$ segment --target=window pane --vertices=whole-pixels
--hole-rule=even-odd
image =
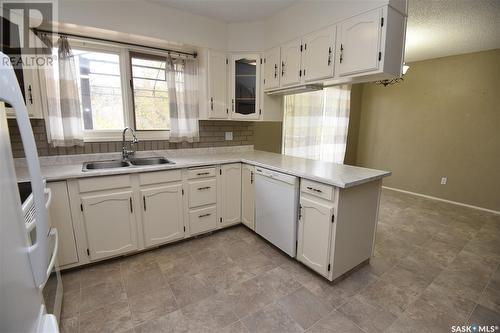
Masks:
[[[166,61],[145,59],[138,56],[131,56],[134,100],[135,122],[137,130],[168,130],[170,126],[169,105],[168,92],[166,80]]]
[[[83,125],[85,130],[119,130],[124,128],[124,118],[119,59],[119,55],[115,54],[74,49],[73,51],[77,72],[78,86],[81,99],[81,106],[83,118]]]

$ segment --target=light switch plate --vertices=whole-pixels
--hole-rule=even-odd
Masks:
[[[441,185],[446,185],[447,183],[447,177],[442,177],[441,180]]]
[[[233,132],[225,132],[225,140],[228,141],[232,141],[233,139]]]

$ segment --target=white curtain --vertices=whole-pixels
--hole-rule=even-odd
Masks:
[[[78,88],[76,78],[76,71],[72,53],[66,37],[60,37],[57,46],[58,52],[58,56],[53,58],[54,62],[47,61],[44,67],[39,68],[39,75],[43,98],[43,106],[48,142],[54,147],[59,147],[83,145],[83,133]],[[46,45],[51,45],[50,39],[44,34],[40,34],[38,38]]]
[[[194,59],[173,59],[169,57],[167,63],[167,83],[169,99],[170,123],[170,142],[199,142],[199,129],[198,120],[199,116],[198,93],[197,61]]]
[[[285,155],[295,156],[343,164],[345,155],[349,120],[351,85],[331,87],[315,92],[285,96],[285,110],[283,128],[283,151]]]

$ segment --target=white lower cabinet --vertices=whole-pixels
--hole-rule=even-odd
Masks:
[[[133,207],[133,192],[130,190],[115,191],[117,192],[95,193],[89,193],[81,197],[81,201],[83,214],[83,221],[87,237],[88,251],[91,260],[96,260],[123,254],[137,249],[137,231],[136,218]]]
[[[148,247],[159,245],[184,238],[184,222],[182,184],[174,184],[158,186],[139,190],[142,200],[142,218],[145,246]]]
[[[73,264],[78,262],[78,256],[76,246],[73,223],[71,213],[68,191],[66,181],[47,183],[47,187],[51,190],[52,196],[51,204],[49,208],[50,221],[51,227],[55,227],[58,231],[59,240],[58,259],[59,265],[62,266]]]
[[[241,222],[249,228],[253,230],[255,229],[255,201],[254,178],[254,171],[255,167],[253,165],[243,164],[242,167],[241,185],[242,183],[241,192]]]
[[[213,230],[217,227],[217,209],[215,205],[211,206],[192,209],[189,212],[189,223],[191,235],[194,235]]]
[[[222,165],[221,164],[219,176],[219,205],[221,208],[221,215],[219,219],[219,227],[223,227],[241,222],[241,163],[235,163]]]
[[[304,264],[322,275],[327,276],[330,269],[330,260],[332,233],[334,229],[334,222],[333,214],[334,210],[333,203],[327,201],[319,198],[307,197],[301,193],[300,203],[301,211],[299,217],[298,236],[297,259]]]

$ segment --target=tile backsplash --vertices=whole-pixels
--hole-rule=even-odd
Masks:
[[[199,121],[200,129],[200,141],[195,143],[173,143],[166,140],[150,140],[138,141],[137,150],[157,150],[187,148],[194,148],[217,147],[243,145],[254,145],[254,122],[201,120],[203,121]],[[35,137],[39,156],[67,155],[76,154],[117,152],[121,151],[121,141],[95,142],[85,143],[83,147],[64,147],[55,148],[48,144],[45,128],[45,123],[43,119],[32,119],[31,123]],[[15,119],[8,119],[10,137],[12,145],[13,155],[15,158],[24,157],[24,153],[18,127]],[[224,135],[227,130],[233,132],[233,140],[229,141],[225,141]]]

